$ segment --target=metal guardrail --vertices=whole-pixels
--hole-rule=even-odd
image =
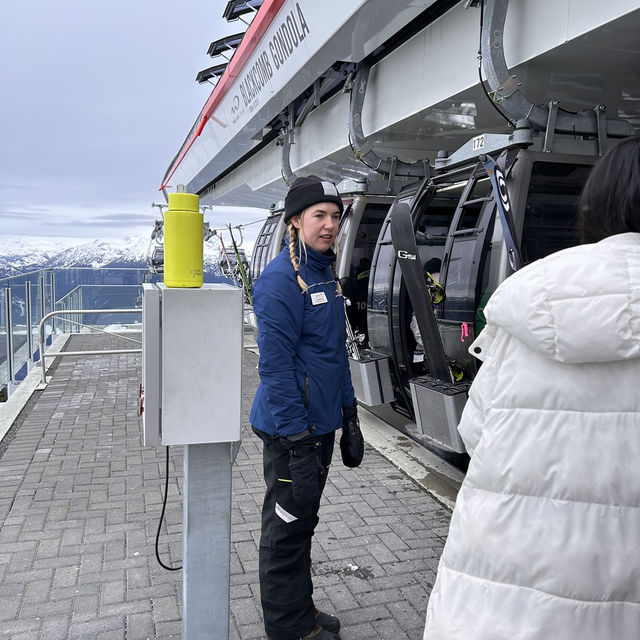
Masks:
[[[46,383],[46,376],[45,357],[53,358],[61,356],[73,356],[98,355],[124,353],[142,353],[142,349],[99,350],[97,351],[65,351],[47,355],[44,351],[44,326],[47,319],[54,316],[64,314],[108,314],[131,313],[142,313],[142,309],[97,309],[89,310],[76,309],[72,310],[55,310],[43,316],[39,324],[38,328],[40,355],[40,360],[42,371],[42,383]]]

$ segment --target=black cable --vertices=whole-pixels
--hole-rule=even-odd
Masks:
[[[233,226],[233,228],[240,230],[245,227],[256,224],[261,223],[262,223],[270,216],[268,215],[260,219],[247,223]],[[217,233],[228,230],[228,227],[226,227],[222,229],[213,229],[214,232]]]
[[[482,78],[482,37],[484,9],[484,0],[480,0],[480,36],[478,54],[479,65],[478,69],[479,83],[484,93],[491,104],[501,117],[505,119],[510,126],[515,129],[516,123],[505,114],[497,105],[488,93]]]
[[[164,564],[161,559],[159,553],[159,539],[161,530],[161,526],[163,521],[167,503],[169,476],[169,448],[167,445],[166,450],[165,480],[165,488],[162,509],[155,540],[155,552],[156,558],[161,567],[169,571],[177,571],[182,569],[182,566],[172,567]]]
[[[259,223],[264,222],[268,216],[254,221],[253,222],[245,223],[241,225],[237,225],[236,227],[233,228],[239,228],[248,226]]]

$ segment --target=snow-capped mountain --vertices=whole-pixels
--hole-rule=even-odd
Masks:
[[[95,240],[79,245],[66,248],[50,258],[44,266],[52,268],[87,267],[97,268],[110,267],[140,267],[146,265],[146,257],[149,246],[149,237],[129,237],[122,240]]]
[[[39,269],[63,249],[72,245],[71,241],[64,239],[52,240],[48,238],[32,239],[27,239],[12,237],[8,238],[0,238],[0,278]]]
[[[77,267],[87,267],[98,268],[105,267],[120,268],[124,267],[147,268],[147,256],[151,245],[149,235],[119,239],[83,241],[77,239],[23,238],[12,238],[0,239],[0,278],[45,268],[62,269]],[[204,246],[204,272],[215,275],[219,274],[218,260],[220,251],[219,246],[216,242],[207,242]]]

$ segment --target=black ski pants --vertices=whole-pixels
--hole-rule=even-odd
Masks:
[[[288,466],[289,454],[278,438],[252,428],[263,441],[263,460],[266,489],[262,513],[262,525],[259,552],[259,574],[264,622],[267,635],[274,640],[297,640],[315,629],[315,610],[312,598],[313,588],[311,577],[311,540],[318,521],[319,500],[314,505],[300,506],[292,497],[290,475]],[[321,489],[324,487],[334,448],[335,432],[317,436],[318,445],[316,452],[325,471]]]

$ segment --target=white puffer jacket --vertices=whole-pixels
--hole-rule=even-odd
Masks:
[[[486,310],[488,325],[471,347],[484,362],[472,386],[459,429],[472,458],[456,504],[426,618],[424,640],[640,640],[640,233],[625,233],[591,244],[564,250],[532,264],[507,279],[492,296]]]

